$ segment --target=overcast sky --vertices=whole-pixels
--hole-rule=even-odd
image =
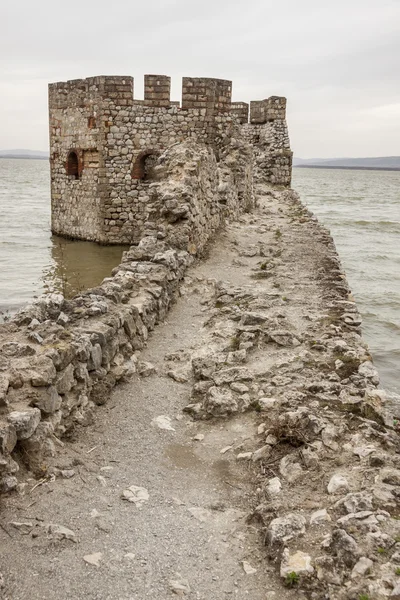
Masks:
[[[48,150],[47,101],[47,83],[97,75],[131,75],[135,77],[135,98],[143,98],[143,73],[167,74],[172,77],[173,99],[180,99],[181,76],[207,76],[233,80],[233,100],[247,101],[278,95],[287,95],[289,131],[295,155],[299,157],[323,157],[400,155],[400,0],[126,0],[3,0],[0,9],[0,104],[1,111],[0,149],[23,148]]]

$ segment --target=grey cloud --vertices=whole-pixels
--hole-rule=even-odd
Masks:
[[[287,95],[289,102],[289,124],[293,146],[298,156],[318,156],[400,154],[400,85],[398,75],[400,4],[399,0],[338,0],[328,3],[317,0],[289,0],[279,3],[274,0],[195,0],[96,0],[71,0],[67,3],[56,0],[21,0],[13,3],[4,3],[0,9],[0,98],[3,119],[0,134],[0,148],[23,147],[47,149],[47,82],[104,74],[126,74],[135,76],[136,98],[142,95],[144,72],[157,72],[171,75],[174,99],[180,98],[180,78],[185,75],[218,77],[232,79],[234,99],[247,101],[275,94]],[[391,105],[390,114],[378,108]]]

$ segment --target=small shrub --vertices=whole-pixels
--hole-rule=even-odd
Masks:
[[[395,569],[395,574],[398,576],[400,576],[400,569],[399,567]]]
[[[299,581],[299,575],[295,572],[291,572],[286,575],[285,584],[288,587],[294,587],[298,585]]]

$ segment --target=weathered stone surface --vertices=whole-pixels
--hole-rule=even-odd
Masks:
[[[73,364],[69,364],[65,369],[58,374],[55,384],[57,390],[59,394],[65,394],[70,391],[76,382],[74,376],[74,368]]]
[[[282,485],[279,479],[280,478],[275,477],[270,480],[266,489],[268,495],[271,497],[277,496],[281,492],[282,488]]]
[[[39,476],[41,476],[47,472],[49,464],[48,463],[49,458],[55,456],[55,445],[53,439],[53,427],[51,423],[46,421],[42,421],[38,425],[34,433],[26,439],[22,439],[20,443],[23,450],[23,460],[30,470]]]
[[[11,491],[15,489],[18,485],[18,481],[16,477],[9,475],[5,475],[7,476],[2,477],[0,481],[0,490],[2,493],[6,493]]]
[[[9,378],[6,374],[0,373],[0,405],[4,403],[5,403],[6,396],[9,385]]]
[[[40,409],[43,413],[48,414],[52,414],[59,410],[62,403],[62,399],[57,390],[56,386],[49,386],[47,389],[41,390],[35,399],[31,401],[32,405]]]
[[[336,556],[348,567],[353,568],[360,556],[360,550],[355,539],[342,529],[338,529],[333,532],[330,546],[332,553]]]
[[[238,412],[238,403],[231,391],[227,389],[219,388],[214,386],[208,390],[204,407],[208,413],[213,416],[224,416]]]
[[[54,382],[56,375],[56,370],[54,364],[52,360],[46,356],[39,356],[36,360],[34,364],[30,369],[30,374],[31,384],[34,386],[47,386]]]
[[[317,511],[316,511],[311,515],[310,520],[310,524],[316,524],[316,525],[331,521],[331,518],[326,509],[321,509]]]
[[[91,371],[100,369],[102,362],[102,350],[100,344],[97,343],[91,348],[90,353],[90,357],[88,361],[88,370]]]
[[[252,454],[252,458],[253,462],[256,462],[262,460],[266,458],[270,455],[271,451],[271,446],[267,444],[257,450]]]
[[[138,363],[137,370],[139,374],[143,377],[148,377],[155,373],[156,370],[154,365],[152,363],[148,362],[143,362],[143,361]]]
[[[292,483],[299,479],[303,474],[303,470],[301,466],[294,456],[289,455],[282,458],[279,464],[279,470],[284,479],[291,483]]]
[[[77,543],[77,537],[74,531],[66,527],[56,524],[48,524],[47,529],[48,533],[53,539],[61,541],[64,540],[68,540]]]
[[[40,421],[41,416],[39,408],[28,408],[23,411],[12,411],[8,416],[8,421],[14,426],[18,440],[22,440],[27,439],[32,436],[36,429]]]
[[[373,499],[372,495],[367,492],[358,492],[356,493],[349,493],[343,498],[338,501],[334,506],[343,509],[347,513],[356,513],[365,510],[373,510]]]
[[[358,561],[354,566],[351,574],[351,578],[353,579],[361,577],[364,577],[370,571],[373,566],[373,561],[365,557],[361,557]]]
[[[346,478],[340,474],[336,474],[331,477],[331,478],[328,484],[327,489],[329,494],[335,494],[339,492],[340,491],[347,491],[349,488],[349,484]]]
[[[17,442],[17,434],[14,425],[10,424],[0,423],[0,452],[4,454],[12,452]]]
[[[0,349],[2,353],[6,356],[16,358],[31,356],[36,353],[34,348],[29,345],[16,342],[8,342],[3,344]]]
[[[280,573],[281,577],[286,578],[287,575],[291,573],[295,573],[298,575],[308,575],[313,573],[314,569],[311,563],[311,558],[312,557],[301,551],[298,551],[292,554],[290,553],[288,549],[284,549],[280,567]]]
[[[291,513],[273,520],[268,527],[266,537],[266,545],[271,548],[276,548],[293,539],[305,533],[306,521],[302,515],[294,513]]]

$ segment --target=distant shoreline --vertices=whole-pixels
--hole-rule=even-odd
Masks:
[[[293,168],[310,169],[324,169],[347,170],[364,170],[385,171],[400,171],[400,167],[384,167],[362,166],[336,166],[314,165],[293,165]]]
[[[9,154],[11,155],[0,155],[0,159],[17,159],[36,160],[47,160],[50,158],[47,156],[39,156],[19,155],[13,155]]]

